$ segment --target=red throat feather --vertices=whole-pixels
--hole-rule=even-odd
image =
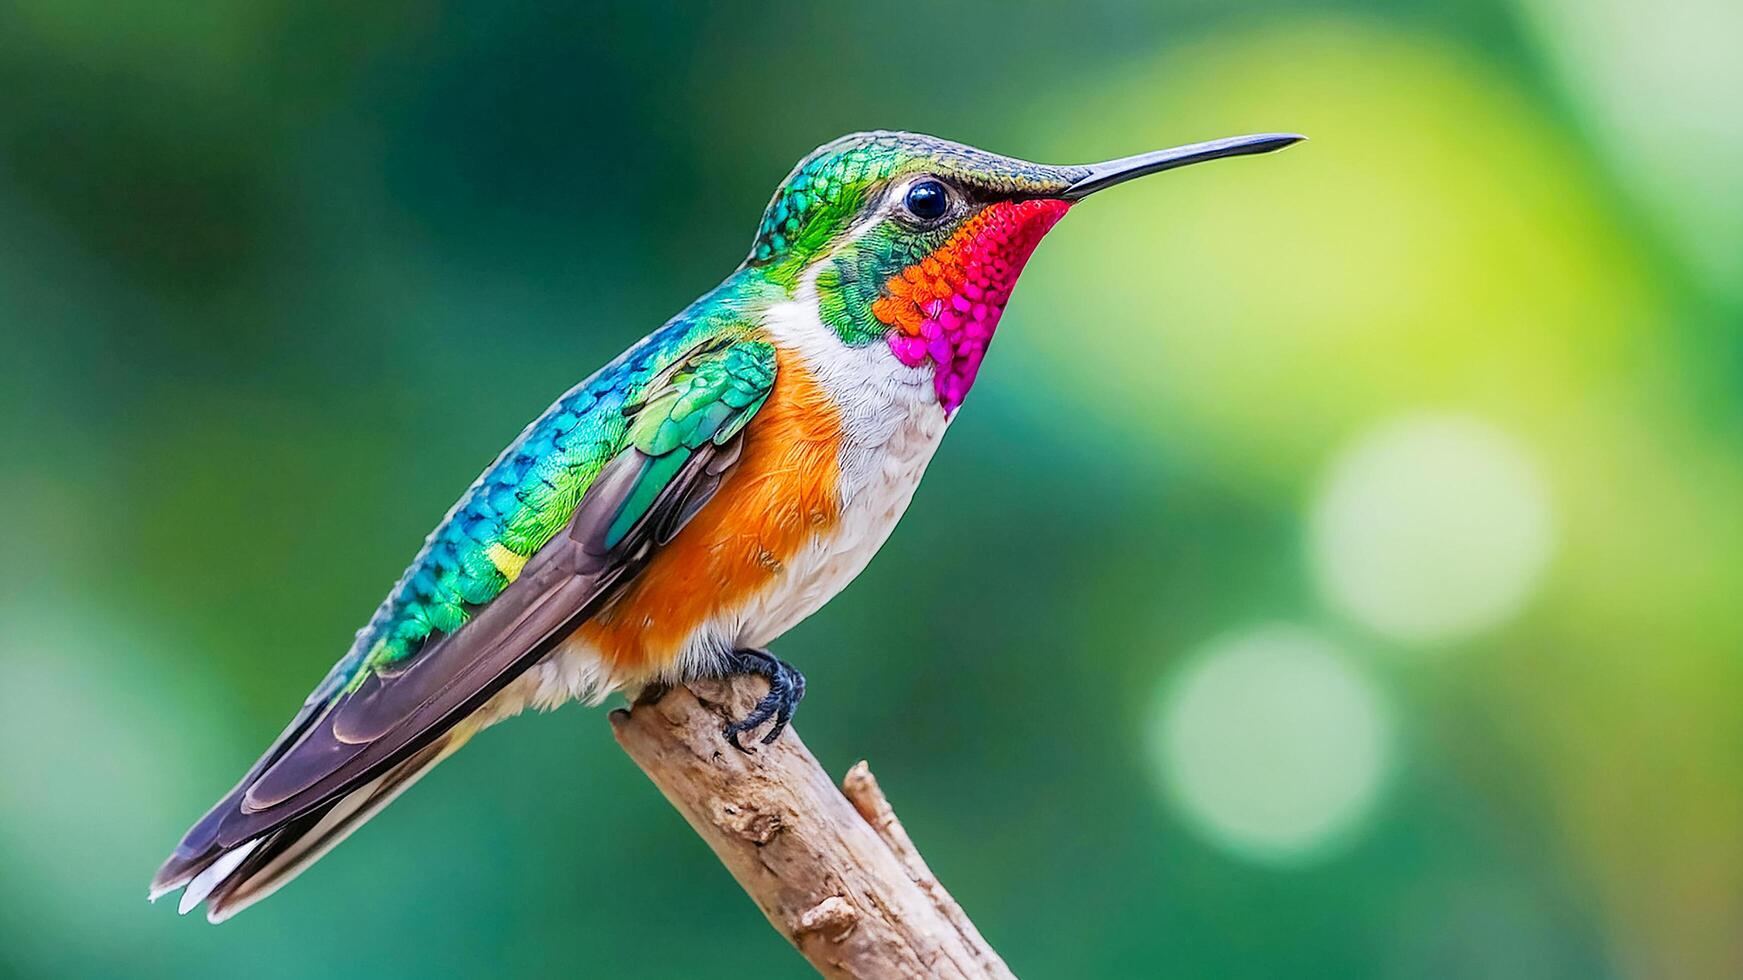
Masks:
[[[937,395],[947,413],[959,406],[975,379],[1002,312],[1026,262],[1044,236],[1070,207],[1070,202],[1053,198],[993,203],[966,221],[947,242],[921,261],[911,265],[885,282],[885,294],[872,305],[873,315],[893,329],[889,345],[899,359],[912,366],[930,360],[934,363]]]

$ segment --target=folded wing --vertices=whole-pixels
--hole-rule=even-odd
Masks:
[[[708,338],[673,357],[621,402],[622,423],[615,451],[579,493],[570,517],[487,602],[463,609],[463,620],[448,632],[432,631],[409,657],[382,656],[383,642],[347,676],[330,678],[241,782],[190,830],[153,882],[153,896],[188,884],[183,908],[208,898],[211,917],[220,918],[282,884],[452,749],[450,733],[599,609],[710,500],[737,460],[744,430],[775,384],[775,356],[768,344],[742,336]]]

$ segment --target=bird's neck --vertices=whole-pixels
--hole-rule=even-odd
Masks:
[[[843,347],[883,347],[902,365],[931,372],[937,401],[947,416],[955,412],[978,377],[978,371],[1018,277],[1038,243],[1071,206],[1064,200],[1035,199],[1001,202],[986,207],[969,219],[943,244],[918,260],[883,254],[853,239],[804,269],[785,269],[779,281],[785,288],[784,304],[799,304],[807,321],[821,324]]]

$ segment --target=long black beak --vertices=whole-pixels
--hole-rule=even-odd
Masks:
[[[1229,157],[1272,152],[1306,139],[1303,135],[1284,133],[1239,136],[1174,147],[1087,166],[1088,174],[1072,183],[1061,197],[1071,200],[1077,200],[1108,187],[1146,175],[1202,162]]]

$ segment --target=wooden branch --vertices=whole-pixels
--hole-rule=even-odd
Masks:
[[[792,728],[772,744],[747,755],[729,747],[720,732],[728,720],[746,715],[767,687],[761,679],[700,680],[610,715],[616,740],[711,848],[776,929],[825,977],[918,980],[1016,980],[926,865],[863,761],[852,767],[839,791]]]

